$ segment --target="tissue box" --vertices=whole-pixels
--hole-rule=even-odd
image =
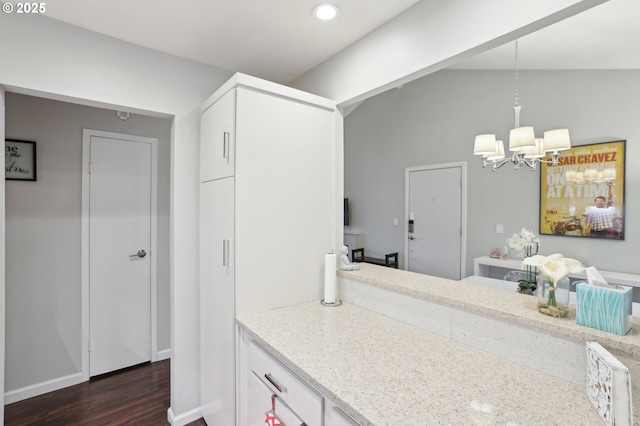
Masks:
[[[622,286],[618,286],[615,288],[610,288],[583,283],[576,284],[577,307],[576,320],[578,324],[621,335],[625,335],[632,327],[632,287]]]

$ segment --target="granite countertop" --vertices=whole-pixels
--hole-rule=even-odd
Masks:
[[[556,318],[540,314],[536,307],[537,301],[535,297],[478,285],[461,281],[457,281],[400,270],[362,263],[359,271],[338,271],[338,277],[354,280],[420,299],[430,301],[537,330],[541,330],[550,334],[579,341],[597,341],[613,353],[640,361],[640,318],[634,316],[632,329],[624,336],[614,334],[577,324],[575,314],[575,307],[572,306],[566,318]]]
[[[600,425],[602,421],[587,398],[585,389],[564,381],[376,313],[345,302],[339,307],[326,307],[315,301],[244,316],[238,319],[239,325],[251,334],[256,340],[285,364],[362,425],[497,425]],[[433,297],[447,298],[444,293],[438,295],[434,289]]]

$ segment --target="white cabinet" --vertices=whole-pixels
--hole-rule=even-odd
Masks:
[[[225,177],[233,176],[235,171],[235,91],[231,90],[201,113],[200,167],[200,181],[204,182]]]
[[[201,412],[208,424],[234,424],[235,398],[235,353],[231,349],[235,346],[234,273],[233,245],[234,241],[234,211],[227,206],[234,206],[234,177],[230,177],[201,184],[201,211],[200,242],[201,258],[207,260],[200,263],[200,276],[201,356],[217,362],[201,362]]]
[[[328,398],[319,392],[255,341],[253,337],[245,331],[241,331],[239,367],[242,372],[240,376],[241,392],[243,398],[242,411],[240,424],[244,426],[263,426],[265,422],[265,413],[274,407],[274,414],[287,426],[358,426],[358,423],[345,413]]]
[[[248,350],[248,374],[250,379],[255,376],[269,388],[276,401],[275,408],[275,413],[287,426],[291,423],[284,419],[294,419],[291,424],[305,424],[309,426],[321,426],[323,413],[323,397],[309,386],[306,382],[290,370],[283,364],[268,353],[253,340],[250,340]],[[249,413],[258,412],[263,405],[262,401],[256,405],[250,397],[247,409]],[[295,422],[297,417],[303,422]]]
[[[345,413],[338,407],[329,400],[325,398],[324,425],[325,426],[359,426],[357,422],[350,417]]]
[[[247,414],[245,418],[244,424],[248,426],[265,426],[265,418],[266,414],[272,407],[274,394],[273,393],[262,380],[258,378],[256,374],[250,372],[247,378],[247,395],[248,399],[247,410]]]
[[[235,397],[235,316],[321,299],[325,253],[336,250],[336,223],[342,216],[341,195],[336,192],[336,143],[339,115],[332,101],[242,74],[236,74],[205,102],[201,110],[201,208],[200,212],[201,266],[201,403],[203,415],[208,424],[235,425],[243,422],[238,418]]]

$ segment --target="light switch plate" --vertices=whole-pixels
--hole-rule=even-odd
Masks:
[[[503,234],[504,230],[503,228],[503,224],[496,224],[496,233],[499,234]]]

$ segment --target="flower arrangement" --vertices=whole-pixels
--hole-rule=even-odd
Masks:
[[[506,253],[513,249],[519,256],[530,257],[536,255],[540,244],[539,238],[532,232],[523,227],[519,233],[514,233],[506,242],[505,249]],[[519,280],[519,293],[533,294],[537,287],[537,283],[535,267],[531,266],[527,266],[527,278]]]
[[[532,232],[523,227],[519,233],[514,233],[508,240],[507,238],[505,247],[506,251],[514,250],[519,256],[529,257],[535,255],[538,250],[540,242],[538,237]]]
[[[580,261],[570,258],[566,258],[561,254],[558,253],[547,256],[536,255],[522,259],[521,268],[537,267],[543,278],[548,284],[548,295],[542,300],[538,300],[538,308],[541,312],[556,316],[565,316],[568,312],[568,306],[563,306],[556,300],[556,292],[559,282],[564,279],[571,273],[581,273],[585,270],[583,265]],[[545,283],[537,283],[542,287]]]

